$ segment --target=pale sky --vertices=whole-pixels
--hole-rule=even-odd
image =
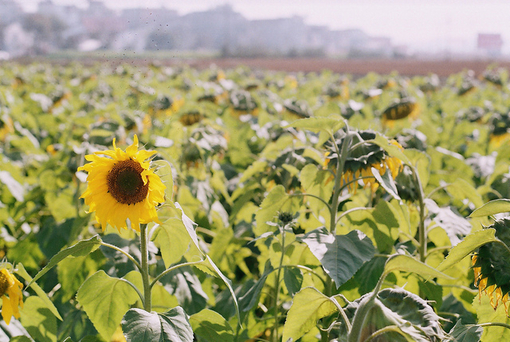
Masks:
[[[276,18],[297,15],[303,17],[308,25],[325,25],[332,29],[360,28],[372,36],[386,36],[392,38],[393,44],[406,44],[413,50],[442,50],[449,48],[458,51],[472,51],[476,45],[477,33],[501,33],[504,41],[503,53],[510,53],[510,0],[186,0],[102,0],[106,5],[113,9],[140,7],[164,7],[176,10],[181,14],[197,11],[202,11],[228,3],[238,12],[248,19]],[[74,4],[81,7],[87,7],[87,0],[52,0],[57,4]],[[26,10],[35,10],[38,0],[17,0]]]

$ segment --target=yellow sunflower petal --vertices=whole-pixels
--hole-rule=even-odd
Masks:
[[[139,141],[135,134],[133,144],[126,148],[125,152],[116,146],[114,140],[113,150],[97,152],[93,155],[86,156],[86,160],[90,162],[79,169],[88,172],[87,180],[88,184],[81,197],[89,207],[89,212],[95,212],[95,218],[104,231],[108,223],[119,230],[128,228],[126,220],[129,220],[132,228],[139,231],[139,224],[146,224],[154,221],[159,222],[156,210],[157,205],[164,202],[164,191],[166,187],[150,167],[149,157],[156,153],[155,151],[138,150]]]

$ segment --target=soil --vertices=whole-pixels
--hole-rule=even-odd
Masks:
[[[262,59],[242,59],[233,58],[229,59],[199,59],[186,61],[186,64],[200,69],[208,67],[212,64],[214,64],[221,68],[234,68],[240,65],[268,70],[295,72],[319,72],[325,70],[329,70],[336,73],[349,74],[356,76],[364,75],[369,72],[375,72],[381,74],[388,74],[395,71],[402,75],[410,76],[417,75],[426,75],[434,73],[441,77],[445,77],[451,74],[460,72],[466,70],[473,70],[477,76],[485,71],[488,66],[493,65],[506,68],[510,68],[510,61],[476,60],[438,60],[378,59],[370,60],[366,59],[350,60],[328,59],[283,59],[285,58],[275,59],[268,58]]]

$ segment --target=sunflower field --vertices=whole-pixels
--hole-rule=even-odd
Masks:
[[[329,73],[288,73],[239,68],[223,70],[213,66],[203,70],[182,66],[115,64],[20,64],[5,62],[0,67],[0,250],[1,342],[182,341],[234,342],[243,341],[379,341],[510,341],[509,296],[510,278],[510,90],[507,70],[492,66],[479,76],[467,70],[442,79],[435,75],[410,77],[369,73],[362,77]]]

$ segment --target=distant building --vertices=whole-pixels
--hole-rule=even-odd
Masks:
[[[13,0],[0,0],[0,26],[4,27],[14,22],[19,20],[23,15],[23,11],[21,7]]]
[[[495,34],[479,33],[478,35],[477,44],[478,50],[484,53],[489,56],[493,57],[501,55],[501,51],[503,44],[503,40],[500,34]]]

